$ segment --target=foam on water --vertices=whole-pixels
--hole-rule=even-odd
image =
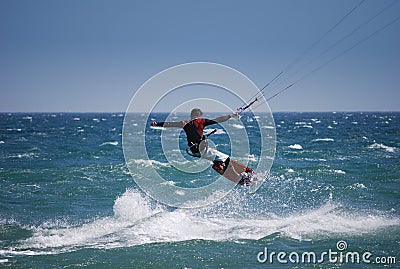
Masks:
[[[215,130],[216,130],[213,134],[215,135],[219,134],[223,134],[227,133],[222,129],[219,128],[215,129],[205,129],[203,130],[203,134],[206,135],[214,131]]]
[[[346,174],[346,172],[342,170],[338,169],[332,171],[335,173],[338,174]]]
[[[36,158],[40,155],[37,154],[32,152],[28,153],[23,153],[13,154],[7,157],[8,158],[12,158],[10,159],[16,158],[18,159],[25,158],[29,159]]]
[[[291,149],[300,150],[304,149],[303,148],[300,144],[295,144],[287,146]]]
[[[261,126],[261,128],[268,129],[274,129],[275,127],[274,126],[264,125],[265,126]]]
[[[319,139],[314,139],[311,141],[318,142],[332,142],[335,140],[331,138],[317,138]]]
[[[154,160],[136,159],[128,162],[129,165],[133,165],[133,164],[144,167],[153,167],[157,169],[157,168],[166,167],[181,166],[183,165],[194,166],[200,162],[205,160],[199,159],[192,161],[187,160],[179,161],[163,162]]]
[[[371,145],[367,148],[374,149],[384,149],[386,151],[391,153],[395,152],[396,147],[391,147],[383,144],[375,143]]]
[[[355,183],[349,186],[347,186],[347,188],[352,189],[366,189],[367,187],[362,183]]]
[[[105,142],[99,145],[101,146],[110,145],[116,146],[120,143],[117,141],[112,141],[108,142]]]
[[[73,251],[84,248],[94,248],[105,249],[141,245],[151,243],[186,241],[198,239],[216,241],[258,240],[278,232],[282,236],[300,240],[305,240],[344,234],[348,235],[369,233],[377,229],[400,224],[400,219],[387,217],[383,214],[362,214],[356,211],[345,210],[340,206],[328,202],[323,206],[303,212],[280,216],[270,213],[249,213],[244,200],[250,198],[238,193],[229,194],[234,196],[209,207],[194,210],[178,209],[169,209],[157,204],[134,189],[129,189],[116,199],[113,207],[114,215],[97,219],[78,225],[70,225],[62,221],[47,222],[40,226],[31,228],[33,232],[33,236],[21,241],[19,245],[7,250],[1,250],[0,255],[32,255],[55,254]],[[225,214],[221,207],[228,204],[229,211],[236,214]]]
[[[232,128],[233,127],[237,129],[244,129],[245,127],[245,126],[238,124],[232,124]]]

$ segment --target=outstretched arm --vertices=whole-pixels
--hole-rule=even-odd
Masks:
[[[234,113],[224,116],[219,117],[212,120],[213,121],[215,121],[217,123],[223,122],[228,120],[233,117],[239,118],[237,117],[239,117],[238,113]]]
[[[169,127],[172,127],[183,128],[184,124],[184,122],[183,121],[177,122],[157,122],[155,121],[151,123],[151,126]]]

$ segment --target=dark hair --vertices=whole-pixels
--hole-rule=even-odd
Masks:
[[[202,109],[196,108],[195,108],[191,110],[191,119],[194,119],[201,116],[203,113],[201,110]]]

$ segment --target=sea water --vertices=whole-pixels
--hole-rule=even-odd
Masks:
[[[400,267],[400,113],[275,113],[276,139],[276,152],[269,178],[254,195],[239,185],[221,199],[203,207],[188,209],[170,207],[147,196],[135,183],[135,178],[142,175],[128,170],[122,147],[122,128],[125,114],[115,113],[4,113],[0,115],[0,267],[5,268],[282,268],[351,268]],[[215,180],[215,172],[210,168],[195,176],[176,173],[156,143],[147,146],[151,160],[137,159],[133,162],[139,168],[149,166],[166,175],[168,183],[186,187],[206,186]],[[229,138],[221,127],[210,139],[221,149],[229,151]],[[229,121],[233,128],[252,127],[254,115],[244,115],[239,123],[236,118]],[[148,128],[143,132],[156,142],[161,131]],[[242,157],[252,165],[257,161],[257,151]],[[258,143],[257,132],[249,132],[249,143]],[[179,165],[196,166],[196,160],[188,158]],[[152,119],[161,120],[163,115],[155,114]],[[144,119],[138,114],[138,122]],[[182,133],[179,139],[185,142]]]

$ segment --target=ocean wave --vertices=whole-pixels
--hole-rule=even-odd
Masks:
[[[232,124],[232,127],[239,129],[244,129],[245,127],[245,126],[238,124]]]
[[[248,161],[251,161],[256,162],[257,161],[257,157],[253,154],[248,154]]]
[[[101,146],[110,145],[116,146],[120,143],[117,141],[112,141],[108,142],[105,142],[99,145]]]
[[[314,119],[315,118],[311,119],[314,123],[318,124],[322,122],[320,121],[322,120]]]
[[[131,164],[132,162],[138,165],[144,166],[145,167],[154,166],[158,166],[167,167],[171,166],[171,164],[167,162],[162,162],[154,160],[136,159],[128,162],[128,164]]]
[[[274,128],[276,127],[267,125],[265,126],[261,126],[261,128],[266,129],[276,129]]]
[[[314,139],[311,141],[318,142],[332,142],[335,140],[332,138],[316,138],[318,139]]]
[[[221,241],[256,240],[278,233],[286,237],[301,240],[306,240],[345,234],[350,235],[357,235],[390,226],[400,225],[399,219],[378,214],[363,214],[358,211],[353,211],[328,202],[320,207],[300,213],[296,213],[286,216],[277,216],[273,214],[254,214],[250,216],[240,216],[240,211],[246,209],[241,202],[236,204],[229,201],[231,210],[236,211],[236,215],[228,216],[217,208],[210,214],[210,208],[172,210],[156,204],[147,197],[133,189],[128,189],[122,195],[117,197],[113,205],[114,215],[97,219],[78,225],[71,225],[55,222],[50,225],[48,223],[32,229],[33,235],[27,239],[21,240],[19,245],[7,250],[3,250],[0,254],[9,255],[34,255],[53,254],[69,252],[84,248],[108,249],[163,242],[175,242],[200,239],[200,240]]]
[[[396,149],[395,147],[391,147],[383,144],[375,143],[369,146],[368,147],[368,148],[373,149],[383,149],[388,152],[393,153],[394,153]]]
[[[338,174],[346,174],[346,172],[342,170],[338,169],[332,171],[335,173]]]
[[[367,189],[367,187],[362,183],[355,183],[351,185],[346,187],[346,188],[351,189]]]
[[[13,159],[17,159],[28,158],[28,159],[40,157],[39,156],[37,153],[29,152],[31,153],[21,153],[9,155],[7,158]]]
[[[219,128],[215,129],[204,129],[203,134],[206,135],[214,131],[215,130],[217,131],[213,133],[213,135],[216,134],[223,134],[227,133],[222,129]]]
[[[29,116],[25,116],[23,117],[22,118],[22,119],[32,121],[33,119],[33,117]]]
[[[303,148],[300,144],[295,144],[287,146],[291,149],[300,150],[304,149]]]
[[[20,128],[8,128],[5,130],[10,131],[15,131],[20,132],[23,130]]]
[[[313,127],[314,126],[310,125],[304,124],[306,125],[301,125],[295,126],[295,129],[302,128],[308,128],[312,129]]]

